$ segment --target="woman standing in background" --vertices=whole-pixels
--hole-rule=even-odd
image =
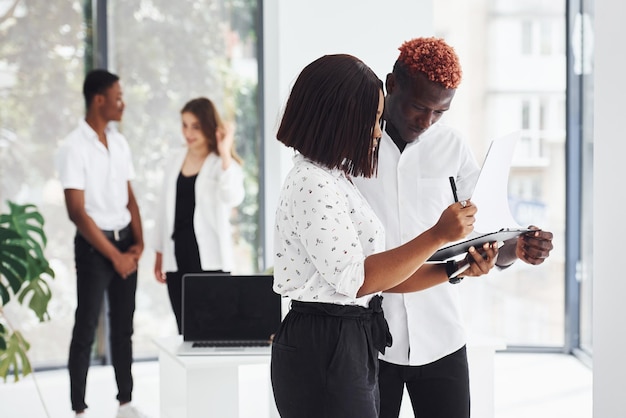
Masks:
[[[234,126],[223,123],[213,103],[208,98],[200,97],[190,101],[181,109],[182,131],[187,147],[172,154],[165,162],[164,184],[156,221],[154,247],[156,254],[154,271],[157,281],[167,284],[170,301],[175,315],[179,333],[182,333],[182,276],[187,273],[207,271],[230,272],[234,264],[232,233],[230,222],[231,210],[244,200],[243,172],[240,159],[234,151]]]

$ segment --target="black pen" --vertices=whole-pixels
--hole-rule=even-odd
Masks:
[[[456,202],[458,202],[457,190],[454,177],[450,175],[449,179],[453,195],[455,203]]]

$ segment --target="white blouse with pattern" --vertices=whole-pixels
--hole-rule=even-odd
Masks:
[[[330,170],[314,163],[298,154],[294,158],[294,166],[285,179],[277,208],[274,241],[274,291],[293,300],[367,306],[373,294],[357,298],[357,292],[364,282],[364,261],[367,256],[384,250],[385,239],[383,226],[361,194],[341,170]]]

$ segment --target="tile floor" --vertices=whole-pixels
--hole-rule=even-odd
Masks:
[[[556,354],[497,353],[495,360],[495,418],[550,418],[557,417],[580,418],[592,418],[592,371],[574,357]],[[36,373],[35,379],[38,383],[45,409],[41,401],[32,377],[28,377],[17,382],[0,383],[0,417],[5,418],[71,418],[68,390],[69,384],[66,370],[55,370]],[[114,418],[117,407],[112,369],[108,366],[94,366],[89,370],[87,400],[91,418]],[[159,385],[158,362],[136,362],[134,368],[135,386],[134,403],[151,418],[159,418]],[[401,418],[413,417],[406,401],[402,409]],[[249,411],[245,418],[262,418]]]

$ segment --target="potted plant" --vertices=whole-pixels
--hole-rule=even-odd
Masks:
[[[54,278],[54,274],[43,252],[47,242],[47,238],[43,229],[44,221],[36,206],[31,204],[19,205],[8,200],[9,213],[0,213],[0,375],[6,382],[8,374],[13,372],[15,381],[19,381],[19,376],[26,376],[33,371],[27,355],[30,345],[23,336],[9,321],[4,312],[4,307],[11,302],[18,303],[32,311],[40,321],[49,320],[47,308],[52,295],[47,280]]]

